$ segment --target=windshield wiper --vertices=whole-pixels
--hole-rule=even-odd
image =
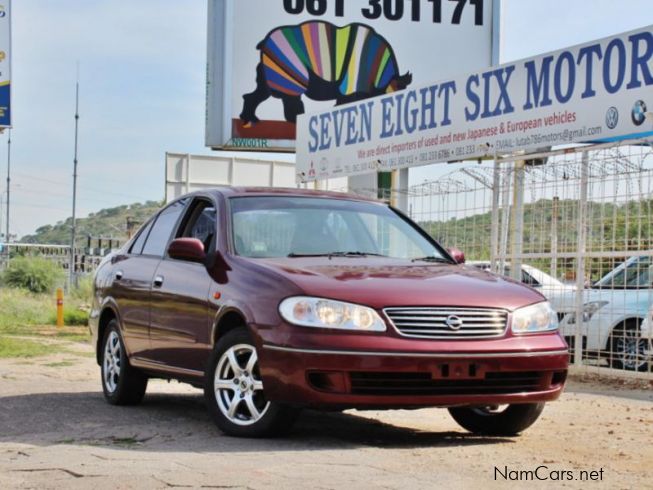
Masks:
[[[427,256],[426,257],[422,257],[416,258],[411,259],[411,262],[423,261],[428,262],[441,263],[445,263],[449,264],[453,263],[449,260],[441,257]]]
[[[297,253],[291,252],[286,256],[290,258],[307,257],[355,257],[374,256],[385,257],[384,255],[376,253],[371,252],[351,251],[333,251],[335,252],[308,254]]]

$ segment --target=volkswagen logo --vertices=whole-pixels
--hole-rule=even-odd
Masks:
[[[455,315],[449,315],[445,321],[445,323],[448,327],[450,329],[456,331],[460,329],[462,327],[463,323],[462,319]]]
[[[607,110],[605,118],[606,124],[609,129],[613,129],[617,126],[619,118],[619,113],[616,107],[612,106]]]

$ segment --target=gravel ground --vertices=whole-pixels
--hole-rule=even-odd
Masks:
[[[91,488],[250,488],[254,489],[363,488],[523,488],[653,488],[653,390],[590,382],[571,381],[560,401],[548,405],[539,421],[519,438],[475,437],[458,428],[445,410],[435,409],[333,413],[305,412],[289,437],[275,440],[248,440],[223,437],[208,419],[200,391],[181,384],[152,381],[143,404],[137,407],[112,407],[104,402],[99,383],[99,370],[86,346],[80,344],[63,354],[31,360],[0,360],[0,488]],[[581,470],[595,471],[595,481],[581,481]],[[528,481],[538,466],[537,476],[548,480]]]

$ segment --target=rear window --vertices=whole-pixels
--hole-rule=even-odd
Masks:
[[[143,255],[163,256],[174,229],[185,207],[186,199],[183,199],[172,204],[163,210],[157,217],[149,233],[142,251]]]

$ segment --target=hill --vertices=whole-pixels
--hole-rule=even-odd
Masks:
[[[118,239],[122,243],[126,240],[128,223],[134,223],[134,230],[161,207],[163,202],[148,201],[144,203],[137,203],[104,209],[97,212],[76,220],[78,246],[86,246],[87,236]],[[47,225],[39,227],[34,234],[24,236],[20,241],[24,243],[58,244],[69,245],[70,239],[72,217],[52,225]]]

